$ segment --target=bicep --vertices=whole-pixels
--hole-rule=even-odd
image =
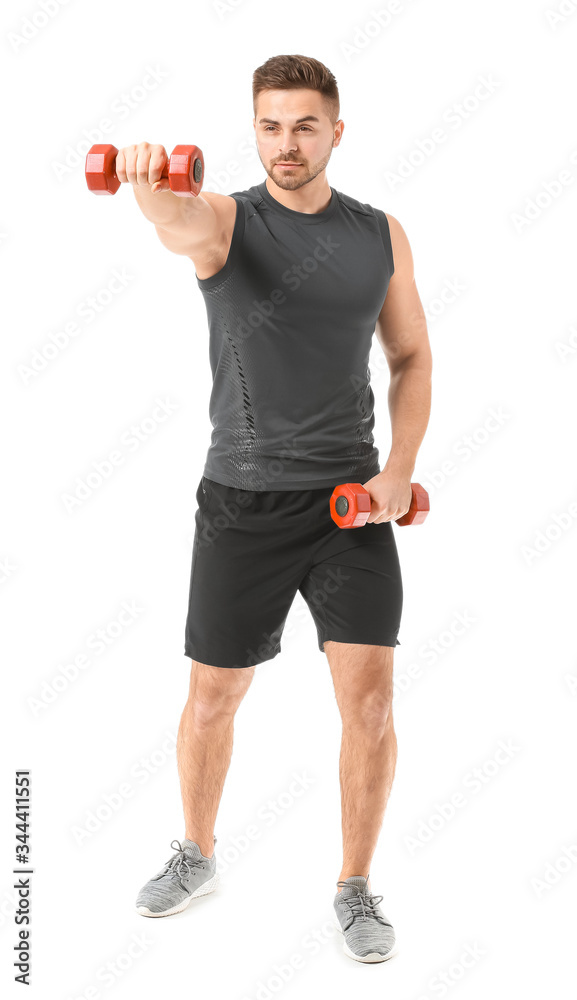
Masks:
[[[387,214],[394,260],[394,272],[390,280],[384,302],[376,324],[375,332],[391,369],[418,352],[430,353],[425,314],[415,282],[413,257],[407,236],[399,222],[392,216]]]

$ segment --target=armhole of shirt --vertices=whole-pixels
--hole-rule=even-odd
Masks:
[[[386,257],[389,269],[389,279],[394,275],[394,263],[392,245],[388,220],[384,211],[380,209],[374,208],[378,220],[380,228]]]
[[[235,221],[232,238],[227,258],[223,266],[216,274],[204,279],[197,278],[197,284],[202,288],[211,288],[219,284],[227,278],[232,272],[237,262],[239,251],[243,241],[245,221],[245,205],[244,200],[235,198],[236,204],[236,212]]]

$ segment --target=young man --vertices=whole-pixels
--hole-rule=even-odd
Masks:
[[[268,176],[261,183],[230,196],[206,192],[188,200],[174,196],[160,177],[167,155],[163,146],[143,143],[120,150],[116,163],[118,178],[133,184],[137,202],[168,250],[190,257],[207,307],[213,387],[210,403],[212,438],[198,491],[185,647],[192,660],[189,697],[181,719],[178,738],[178,763],[185,821],[184,841],[173,841],[176,852],[138,894],[137,910],[152,917],[175,913],[217,886],[214,825],[232,750],[234,715],[252,680],[256,665],[277,656],[285,620],[297,590],[304,595],[317,626],[319,650],[327,655],[343,725],[340,765],[343,855],[334,907],[346,954],[361,962],[383,961],[393,953],[395,934],[370,887],[369,872],[395,770],[396,742],[391,709],[393,660],[402,609],[402,583],[392,523],[409,509],[411,477],[430,412],[431,353],[407,238],[397,219],[328,186],[326,167],[344,132],[334,74],[315,59],[294,55],[273,57],[255,71],[253,81],[254,125],[259,156]],[[372,433],[374,421],[368,357],[375,331],[390,367],[391,450],[381,470]],[[330,518],[329,498],[336,484],[359,481],[370,493],[372,505],[367,525],[343,531]],[[371,135],[371,151],[383,152]]]

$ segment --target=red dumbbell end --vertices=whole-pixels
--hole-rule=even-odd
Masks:
[[[195,145],[181,145],[176,146],[170,155],[169,160],[170,167],[168,173],[170,190],[175,194],[182,197],[191,196],[198,196],[201,190],[204,172],[204,163],[202,151]]]
[[[400,518],[394,522],[400,526],[423,523],[429,511],[429,497],[427,492],[419,483],[411,483],[412,493],[410,509]]]
[[[366,523],[371,510],[371,498],[369,492],[359,483],[346,483],[336,487],[330,498],[330,507],[331,517],[340,528],[352,528],[362,526]]]
[[[115,163],[118,150],[113,144],[96,144],[91,147],[87,154],[85,168],[86,179],[89,190],[98,195],[115,195],[120,185],[115,169]]]

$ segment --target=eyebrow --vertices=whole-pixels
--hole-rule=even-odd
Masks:
[[[296,120],[295,124],[307,121],[312,121],[319,122],[318,116],[309,115]],[[262,118],[259,120],[259,124],[264,123],[268,123],[276,125],[280,124],[279,122],[271,119],[266,118]]]

